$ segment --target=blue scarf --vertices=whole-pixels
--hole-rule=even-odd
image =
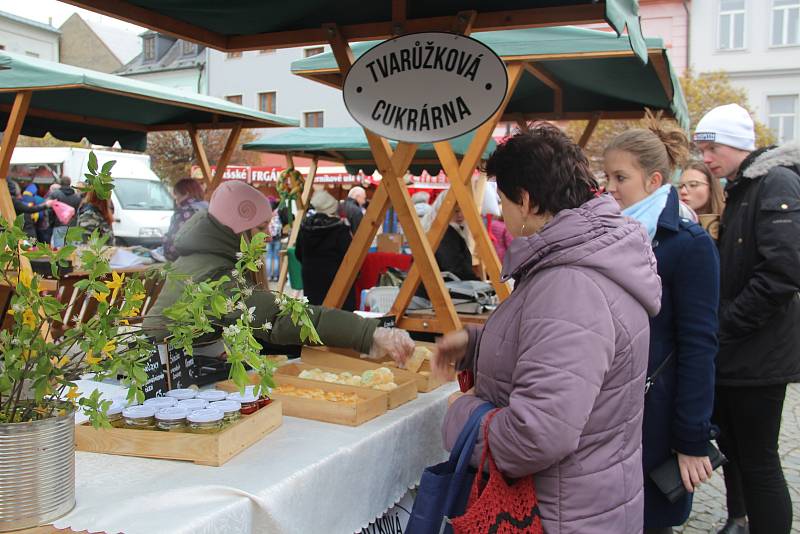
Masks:
[[[672,185],[663,185],[658,189],[647,197],[623,210],[622,214],[632,218],[641,223],[647,231],[651,244],[655,236],[659,219],[666,205]]]

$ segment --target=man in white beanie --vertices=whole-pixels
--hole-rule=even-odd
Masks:
[[[349,191],[347,199],[343,202],[342,207],[343,214],[346,218],[351,228],[351,233],[355,233],[363,217],[367,197],[365,189],[359,186],[355,186]]]
[[[788,534],[792,526],[792,504],[783,474],[778,448],[781,418],[787,383],[800,381],[800,175],[800,146],[793,144],[756,150],[754,124],[747,110],[734,103],[712,109],[698,123],[694,137],[706,164],[718,179],[727,178],[726,205],[722,216],[719,239],[721,277],[719,351],[717,362],[714,422],[720,427],[719,446],[731,462],[725,467],[729,520],[721,532],[727,534],[746,534],[748,519],[750,533]]]

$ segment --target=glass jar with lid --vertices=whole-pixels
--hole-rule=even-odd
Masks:
[[[117,428],[121,428],[125,426],[124,419],[122,413],[125,407],[127,407],[127,401],[118,399],[114,399],[106,412],[107,418],[112,427]]]
[[[251,391],[246,390],[244,394],[237,392],[230,393],[227,397],[227,400],[235,401],[241,403],[240,413],[243,415],[249,415],[260,409],[259,399],[254,396]]]
[[[196,390],[189,388],[178,388],[171,390],[167,391],[166,396],[171,397],[179,401],[195,398],[197,394]]]
[[[179,406],[172,407],[166,408],[160,410],[155,414],[156,424],[156,429],[164,431],[170,431],[185,432],[187,428],[186,418],[189,413],[187,409]]]
[[[218,432],[223,426],[224,413],[217,409],[206,408],[192,412],[187,416],[187,420],[190,432],[201,434],[209,434]]]
[[[209,408],[217,409],[223,412],[224,416],[224,424],[228,425],[238,420],[240,416],[241,403],[231,400],[221,400],[209,404]]]
[[[151,406],[157,410],[164,408],[171,407],[176,405],[178,401],[171,397],[155,397],[150,399],[146,399],[143,404],[145,406]]]
[[[122,414],[124,421],[125,428],[151,430],[155,428],[155,418],[156,408],[151,405],[134,405],[126,408],[122,410]]]
[[[196,398],[205,400],[210,403],[225,400],[227,395],[228,394],[224,391],[213,389],[198,391]]]
[[[177,406],[184,408],[190,413],[197,410],[205,409],[208,405],[208,401],[202,399],[194,398],[180,401]]]
[[[266,395],[270,392],[268,391],[270,390],[262,388],[258,397],[259,408],[263,408],[273,401]],[[254,396],[255,386],[246,386],[245,393],[248,393]]]

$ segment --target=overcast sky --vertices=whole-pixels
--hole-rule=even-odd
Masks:
[[[55,0],[0,0],[0,10],[43,23],[50,23],[57,28],[74,12],[78,12],[84,18],[88,20],[94,20],[108,25],[122,28],[139,33],[145,29],[113,18],[108,17]]]

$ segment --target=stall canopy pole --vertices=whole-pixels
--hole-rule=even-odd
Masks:
[[[316,175],[318,164],[318,157],[315,156],[312,160],[308,173],[306,177],[297,212],[295,218],[293,219],[288,242],[287,251],[282,253],[281,257],[279,281],[278,282],[278,291],[283,292],[287,278],[288,268],[288,248],[294,247],[298,236],[300,228],[310,204],[310,200],[313,190],[313,184]],[[291,154],[286,154],[287,168],[294,168],[294,162]]]
[[[197,128],[193,125],[189,125],[188,131],[198,163],[202,173],[206,189],[209,190],[212,184],[212,177],[211,168],[204,148],[201,141]]]
[[[583,149],[585,148],[593,133],[598,123],[602,116],[602,112],[599,112],[594,114],[588,122],[577,144]]]
[[[453,214],[456,202],[456,195],[453,183],[460,181],[465,187],[477,166],[497,124],[500,120],[521,76],[522,70],[522,64],[509,64],[508,69],[508,88],[505,98],[500,107],[492,118],[478,128],[458,168],[458,172],[453,174],[449,170],[445,171],[451,179],[451,188],[445,193],[445,198],[427,236],[432,247],[436,248],[442,240]],[[417,289],[420,281],[420,272],[416,265],[412,265],[408,275],[395,301],[391,313],[397,317],[399,326],[405,325],[409,327],[416,322],[402,317]],[[498,259],[496,277],[490,272],[493,281],[499,281],[499,259]],[[509,295],[507,287],[497,295]],[[477,206],[472,202],[472,210],[477,213]],[[436,330],[434,326],[428,330]]]
[[[223,176],[229,161],[237,145],[242,128],[242,123],[237,123],[232,129],[228,137],[226,144],[220,157],[217,162],[213,180],[207,189],[206,194],[207,201],[210,198],[214,191],[222,182]]]
[[[365,133],[377,166],[382,175],[381,187],[385,188],[392,205],[397,212],[400,223],[409,242],[414,258],[414,264],[419,266],[422,271],[422,278],[435,312],[446,331],[454,330],[460,328],[461,324],[445,286],[432,249],[424,234],[407,189],[402,180],[408,165],[399,166],[401,156],[407,153],[408,164],[412,160],[417,148],[415,144],[402,142],[398,144],[397,153],[393,154],[392,148],[387,140],[365,129]],[[345,77],[353,61],[353,55],[349,45],[334,24],[324,25],[328,34],[333,53],[336,58],[341,74]],[[346,261],[340,266],[339,273],[344,269],[351,270],[353,279],[361,264],[353,265]],[[372,241],[359,243],[365,253]],[[387,198],[383,200],[380,212],[384,212]],[[347,286],[345,293],[350,290]]]
[[[16,215],[6,180],[8,176],[12,154],[15,147],[30,104],[32,91],[19,91],[16,95],[0,147],[0,179],[0,199],[0,208],[6,221],[13,224]]]

